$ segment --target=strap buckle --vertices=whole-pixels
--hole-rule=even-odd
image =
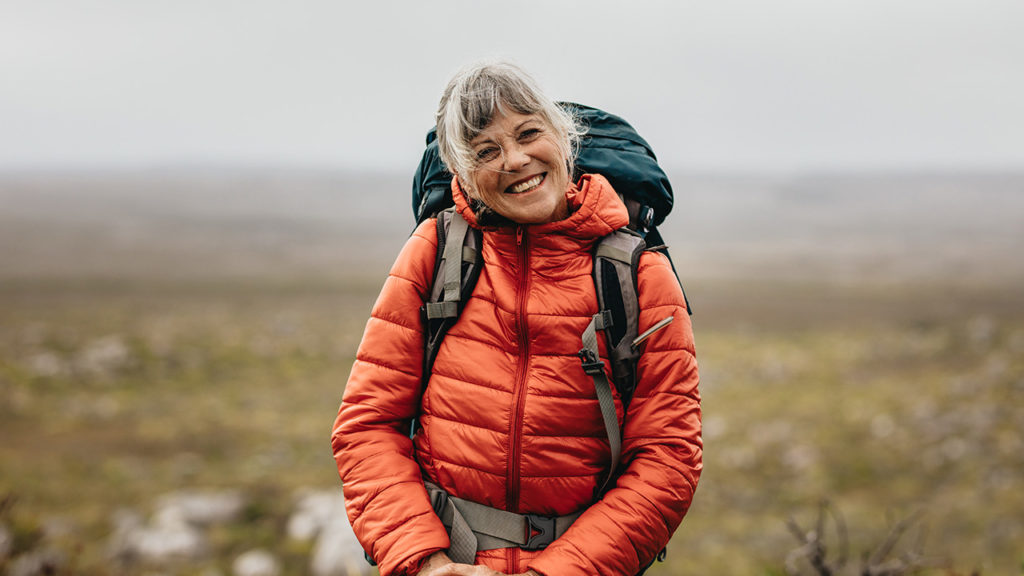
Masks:
[[[644,233],[649,229],[654,219],[655,213],[652,207],[644,205],[640,207],[638,218],[638,225]]]
[[[528,533],[526,534],[527,540],[525,544],[520,547],[525,550],[537,550],[545,548],[555,540],[555,517],[548,517],[531,514],[526,514],[527,527]]]
[[[603,373],[604,369],[604,364],[594,352],[586,348],[582,348],[577,354],[581,361],[584,372],[591,376],[595,376]]]

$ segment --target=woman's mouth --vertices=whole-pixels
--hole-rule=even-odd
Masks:
[[[505,191],[506,194],[521,194],[532,190],[540,185],[544,180],[546,176],[546,173],[541,173],[526,180],[510,186]]]

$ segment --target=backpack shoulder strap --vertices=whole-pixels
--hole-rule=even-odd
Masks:
[[[594,255],[593,275],[598,301],[599,313],[603,316],[604,332],[615,385],[626,406],[630,402],[635,385],[635,368],[640,352],[631,345],[639,334],[639,303],[637,289],[637,273],[640,256],[646,247],[645,239],[628,228],[622,228],[601,239],[596,245]]]
[[[621,436],[611,388],[599,355],[596,331],[601,329],[605,334],[614,383],[624,406],[628,406],[635,384],[635,365],[640,353],[632,344],[638,335],[639,315],[636,274],[640,255],[645,247],[643,237],[624,227],[599,240],[594,250],[593,275],[598,301],[598,313],[594,315],[581,336],[583,346],[579,353],[583,369],[593,379],[611,452],[611,461],[608,475],[598,488],[595,498],[603,493],[617,469],[621,453]]]
[[[688,314],[693,315],[692,309],[670,255],[658,229],[654,223],[656,218],[656,212],[654,208],[631,196],[619,193],[619,197],[625,206],[629,217],[629,229],[639,234],[646,241],[646,249],[664,254],[669,261],[683,294]]]
[[[618,466],[621,454],[621,433],[618,424],[611,387],[613,383],[620,396],[624,408],[628,408],[636,388],[636,367],[643,350],[640,344],[655,332],[663,328],[674,319],[670,316],[658,322],[642,334],[639,333],[639,303],[637,274],[641,254],[648,249],[644,237],[630,228],[622,228],[603,238],[595,245],[593,273],[599,309],[581,336],[583,347],[579,353],[584,371],[593,378],[611,453],[611,462],[609,473],[595,496],[599,496],[606,489]],[[599,354],[596,331],[604,331],[612,374],[612,384],[608,380]]]
[[[436,356],[445,335],[454,324],[473,291],[483,264],[481,251],[482,237],[480,230],[471,227],[453,207],[437,213],[437,253],[435,261],[434,278],[429,297],[421,311],[425,331],[423,376],[424,384],[429,379]]]

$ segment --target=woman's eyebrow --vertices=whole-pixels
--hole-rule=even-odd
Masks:
[[[489,142],[494,142],[494,140],[485,134],[480,134],[469,142],[470,146],[475,146]],[[513,132],[518,132],[526,125],[537,120],[536,118],[527,118],[514,127]]]
[[[494,142],[489,136],[482,134],[476,137],[469,142],[470,146],[474,147],[489,142]]]

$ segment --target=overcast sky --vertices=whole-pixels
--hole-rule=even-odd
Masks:
[[[919,0],[631,1],[495,1],[73,0],[0,0],[0,170],[236,166],[393,169],[409,172],[415,166],[440,93],[451,74],[463,64],[486,56],[513,59],[532,72],[553,97],[600,106],[633,122],[670,169],[782,171],[885,169],[1024,169],[1024,0]]]

